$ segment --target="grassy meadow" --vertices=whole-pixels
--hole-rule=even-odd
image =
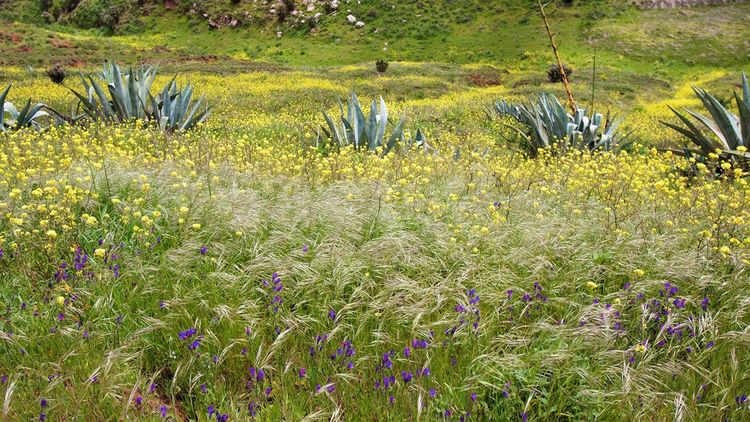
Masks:
[[[547,82],[546,67],[552,62],[545,35],[531,5],[475,10],[465,29],[447,12],[420,23],[435,34],[397,25],[402,13],[380,12],[361,34],[331,17],[315,36],[292,31],[278,39],[274,28],[200,28],[193,20],[156,5],[144,19],[144,34],[99,32],[55,24],[41,25],[18,8],[0,8],[0,91],[11,85],[6,99],[20,109],[30,97],[65,116],[84,116],[76,122],[0,132],[0,420],[84,421],[741,421],[750,419],[750,180],[742,146],[707,154],[706,158],[683,158],[681,148],[691,141],[660,121],[679,123],[669,107],[706,111],[691,86],[698,85],[724,99],[736,90],[746,63],[747,3],[680,10],[618,9],[616,1],[561,9],[554,16],[565,61],[571,62],[573,91],[582,106],[623,116],[620,131],[632,142],[618,149],[529,148],[511,118],[488,118],[488,111],[500,99],[520,103],[543,91],[564,98],[562,85]],[[105,58],[136,67],[143,61],[159,65],[156,88],[171,81],[204,95],[212,114],[189,130],[160,130],[151,117],[116,122],[85,118],[85,110],[70,89],[84,92],[78,72],[94,75]],[[388,105],[387,135],[407,116],[404,133],[391,150],[384,145],[369,150],[325,141],[323,112],[338,119],[338,99],[356,91],[363,105],[380,95]],[[69,75],[57,85],[44,73],[54,63],[63,63]],[[375,70],[375,59],[387,57],[391,63],[384,74]],[[396,34],[373,32],[371,26],[394,28]],[[418,129],[427,144],[416,145]]]

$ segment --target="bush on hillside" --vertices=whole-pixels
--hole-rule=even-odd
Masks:
[[[55,65],[51,67],[47,70],[47,74],[51,81],[58,85],[63,83],[66,76],[66,73],[63,67],[59,64],[55,64]]]
[[[549,65],[547,72],[549,82],[554,83],[559,83],[563,81],[563,74],[560,68],[557,64]],[[564,64],[562,66],[566,76],[570,79],[571,74],[573,73],[573,69]]]

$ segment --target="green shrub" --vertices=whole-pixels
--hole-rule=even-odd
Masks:
[[[137,5],[129,0],[81,0],[76,6],[68,18],[69,22],[74,25],[81,28],[101,28],[110,33],[116,32],[121,21],[129,14],[133,13]]]

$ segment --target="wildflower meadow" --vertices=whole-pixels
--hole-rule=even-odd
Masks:
[[[575,64],[561,83],[544,81],[560,69],[543,46],[503,70],[493,56],[463,57],[451,37],[451,56],[430,61],[403,47],[405,59],[309,64],[281,40],[275,48],[297,58],[288,63],[274,62],[267,48],[208,61],[179,61],[155,48],[158,25],[136,42],[135,35],[68,29],[61,15],[44,30],[73,43],[101,39],[117,56],[49,69],[24,64],[41,49],[0,57],[0,304],[0,419],[11,421],[252,421],[596,421],[750,421],[750,89],[741,65],[711,61],[658,70],[601,53],[598,75],[570,42],[560,49]],[[395,7],[346,25],[346,31],[367,30],[370,21],[389,23]],[[687,9],[691,17],[732,12],[743,5]],[[291,31],[311,31],[289,12],[278,40]],[[632,9],[648,23],[678,11]],[[634,25],[632,15],[607,15],[622,31]],[[544,46],[545,34],[535,14],[529,28]],[[9,27],[32,40],[36,31],[17,22]],[[325,35],[324,19],[345,19],[332,8],[317,27]],[[241,33],[221,32],[230,46]]]

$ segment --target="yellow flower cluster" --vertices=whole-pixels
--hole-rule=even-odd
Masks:
[[[191,132],[166,135],[135,122],[117,126],[92,125],[87,127],[62,126],[42,132],[24,131],[4,135],[0,148],[0,223],[5,227],[0,248],[28,247],[53,253],[77,231],[95,232],[99,238],[116,228],[127,227],[132,239],[151,245],[156,241],[153,228],[172,224],[194,231],[205,230],[208,222],[197,220],[190,210],[193,195],[223,181],[222,175],[248,174],[259,179],[281,178],[314,185],[363,180],[381,187],[384,201],[445,222],[454,242],[468,246],[470,251],[481,251],[482,239],[520,216],[540,220],[559,213],[604,226],[619,237],[676,234],[719,256],[745,263],[750,245],[749,187],[741,169],[725,168],[725,181],[703,176],[691,181],[685,176],[688,163],[682,158],[637,146],[634,153],[615,154],[570,152],[562,155],[542,150],[534,160],[513,152],[501,143],[480,108],[468,106],[472,103],[486,103],[501,93],[502,88],[470,89],[428,101],[417,100],[391,105],[393,116],[403,109],[415,110],[416,119],[433,114],[445,120],[426,132],[432,150],[402,145],[386,156],[320,144],[315,129],[320,122],[320,97],[343,95],[339,86],[324,78],[302,73],[291,83],[288,75],[256,74],[233,76],[228,83],[218,76],[191,74],[194,85],[211,87],[207,96],[217,102],[215,115],[206,124]],[[112,172],[129,176],[128,189],[110,190],[109,179]],[[466,108],[461,116],[473,121],[470,131],[453,123],[451,113]],[[64,89],[40,83],[47,97],[56,102]],[[168,203],[158,200],[164,191],[179,199]],[[377,89],[390,82],[386,79],[368,83]],[[448,215],[461,215],[460,221],[445,221]],[[478,120],[487,123],[482,129],[475,125]],[[169,176],[152,180],[153,173]]]

